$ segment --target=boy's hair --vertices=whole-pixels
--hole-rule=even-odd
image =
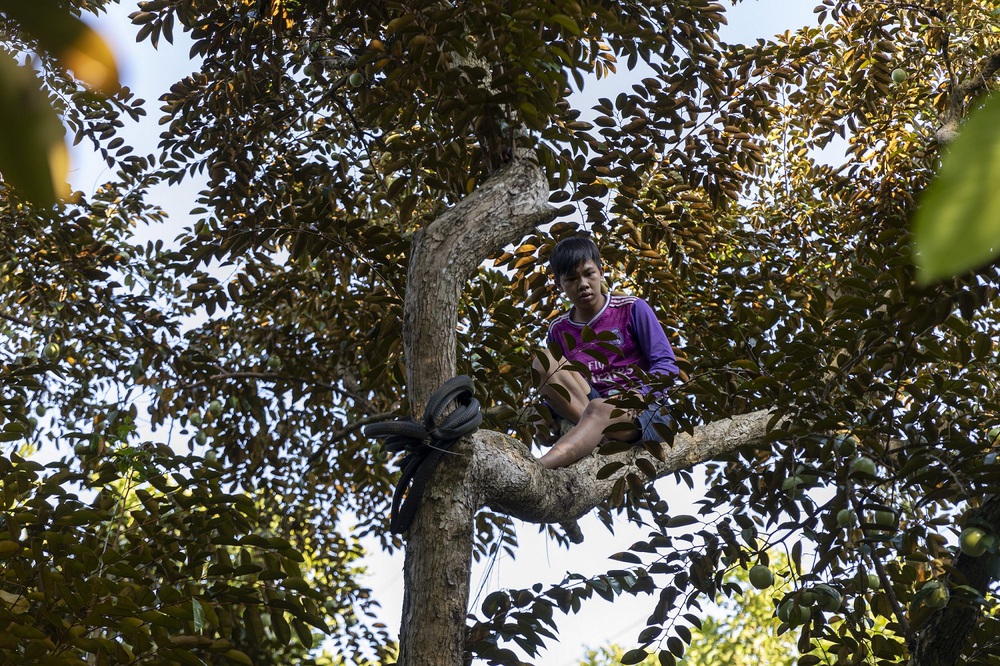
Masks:
[[[595,243],[587,236],[574,236],[559,241],[552,250],[549,259],[549,265],[557,282],[563,276],[575,271],[579,266],[588,260],[592,260],[598,268],[603,267],[598,248]]]

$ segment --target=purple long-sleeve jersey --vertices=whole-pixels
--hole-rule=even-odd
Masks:
[[[675,355],[663,329],[649,305],[640,298],[632,296],[611,295],[606,300],[604,308],[588,323],[573,322],[571,318],[572,310],[555,319],[549,327],[548,338],[562,349],[566,358],[582,363],[590,369],[590,385],[604,398],[614,391],[629,390],[646,394],[651,389],[636,376],[636,367],[651,374],[669,378],[678,374]],[[584,341],[584,328],[589,328],[597,337],[587,334],[588,343]],[[609,343],[618,349],[617,353],[607,345],[601,342]],[[613,335],[599,335],[607,331]]]

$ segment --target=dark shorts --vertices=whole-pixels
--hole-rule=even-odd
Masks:
[[[673,434],[676,430],[676,424],[667,406],[658,402],[653,402],[633,419],[642,434],[637,442],[645,441],[666,442],[671,445]],[[599,394],[595,389],[591,388],[588,398],[592,400],[604,397]],[[556,412],[552,410],[555,417],[562,420],[567,420]]]

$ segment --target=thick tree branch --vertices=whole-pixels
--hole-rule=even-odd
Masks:
[[[936,133],[936,137],[939,143],[944,144],[949,143],[957,137],[967,104],[967,100],[973,99],[987,90],[990,82],[1000,69],[1000,51],[995,51],[982,59],[973,73],[960,83],[954,83],[950,96],[948,108],[940,117],[940,126]]]
[[[454,375],[457,315],[461,292],[470,277],[493,251],[518,240],[539,225],[554,219],[556,210],[548,202],[549,191],[546,178],[534,159],[521,156],[497,172],[481,187],[434,221],[415,238],[410,260],[404,311],[404,342],[407,355],[408,385],[415,413],[421,412],[428,396],[443,382]]]
[[[473,439],[470,474],[484,504],[498,511],[529,522],[549,523],[569,521],[585,515],[609,497],[615,480],[630,472],[640,473],[634,463],[637,458],[644,457],[654,465],[658,478],[746,446],[758,446],[764,441],[772,415],[769,411],[759,411],[695,427],[692,435],[678,434],[672,447],[664,447],[664,461],[657,460],[639,447],[613,456],[592,455],[567,468],[549,471],[541,467],[522,443],[508,436],[492,431],[479,431]],[[606,479],[597,480],[597,473],[603,466],[618,461],[626,465]]]
[[[18,324],[28,328],[32,328],[34,327],[32,323],[27,321],[8,314],[0,313],[0,318],[1,318],[10,322]]]

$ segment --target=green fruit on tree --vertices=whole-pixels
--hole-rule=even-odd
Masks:
[[[877,589],[881,587],[881,582],[877,574],[873,573],[867,573],[867,580],[869,589]]]
[[[897,524],[897,517],[894,512],[887,510],[879,510],[875,512],[874,519],[875,523],[879,526],[889,528],[894,528]]]
[[[214,417],[219,415],[223,410],[223,404],[218,400],[212,400],[208,407],[208,412]]]
[[[799,605],[810,606],[817,602],[817,596],[814,590],[802,590],[799,595]]]
[[[837,590],[829,585],[825,584],[820,584],[815,587],[816,600],[819,607],[825,611],[830,612],[835,612],[839,610],[843,601],[841,593]]]
[[[837,523],[840,527],[850,527],[854,525],[856,521],[856,515],[854,511],[847,508],[839,510],[836,517]]]
[[[195,436],[195,440],[198,445],[203,446],[207,443],[207,434],[203,431],[198,431]]]
[[[811,616],[811,608],[797,604],[794,604],[789,611],[787,623],[792,627],[798,626],[807,623]]]
[[[57,358],[60,352],[60,346],[54,342],[50,342],[43,348],[42,355],[42,359],[49,361]]]
[[[986,553],[989,545],[985,538],[989,535],[986,531],[978,527],[966,527],[961,533],[959,539],[959,543],[962,553],[971,557],[978,557]]]
[[[46,414],[46,410],[44,406],[40,405],[37,405],[34,411],[37,416],[42,417]]]
[[[281,365],[281,360],[277,355],[273,355],[268,358],[266,365],[267,369],[272,370],[277,370]]]
[[[760,564],[752,566],[748,573],[749,582],[757,589],[765,589],[771,587],[775,581],[772,573],[768,567]]]
[[[188,420],[192,425],[197,427],[201,425],[203,421],[202,416],[199,412],[195,411],[191,411],[188,415]]]
[[[837,436],[836,443],[837,452],[842,456],[846,456],[853,455],[857,450],[857,446],[858,440],[853,434],[845,433]]]
[[[777,617],[783,622],[788,622],[792,611],[796,604],[792,599],[787,599],[777,606]]]
[[[348,81],[351,86],[357,88],[362,86],[365,82],[365,78],[362,74],[358,72],[354,72],[349,76]]]
[[[950,594],[948,589],[942,582],[935,580],[924,583],[919,592],[925,606],[932,608],[940,608],[945,606],[948,602]]]
[[[783,480],[781,487],[782,491],[796,491],[800,486],[804,485],[803,479],[799,476],[795,476],[789,477]]]
[[[218,457],[215,451],[209,451],[205,454],[204,458],[207,463],[214,463],[218,461]]]
[[[901,68],[897,68],[892,71],[891,76],[894,83],[899,84],[903,83],[907,77],[907,71]]]
[[[851,475],[866,476],[875,476],[876,472],[876,467],[875,463],[872,459],[865,456],[861,456],[852,461],[850,468]]]
[[[27,431],[30,432],[34,430],[38,426],[38,422],[37,418],[33,417],[29,417],[27,420]]]

